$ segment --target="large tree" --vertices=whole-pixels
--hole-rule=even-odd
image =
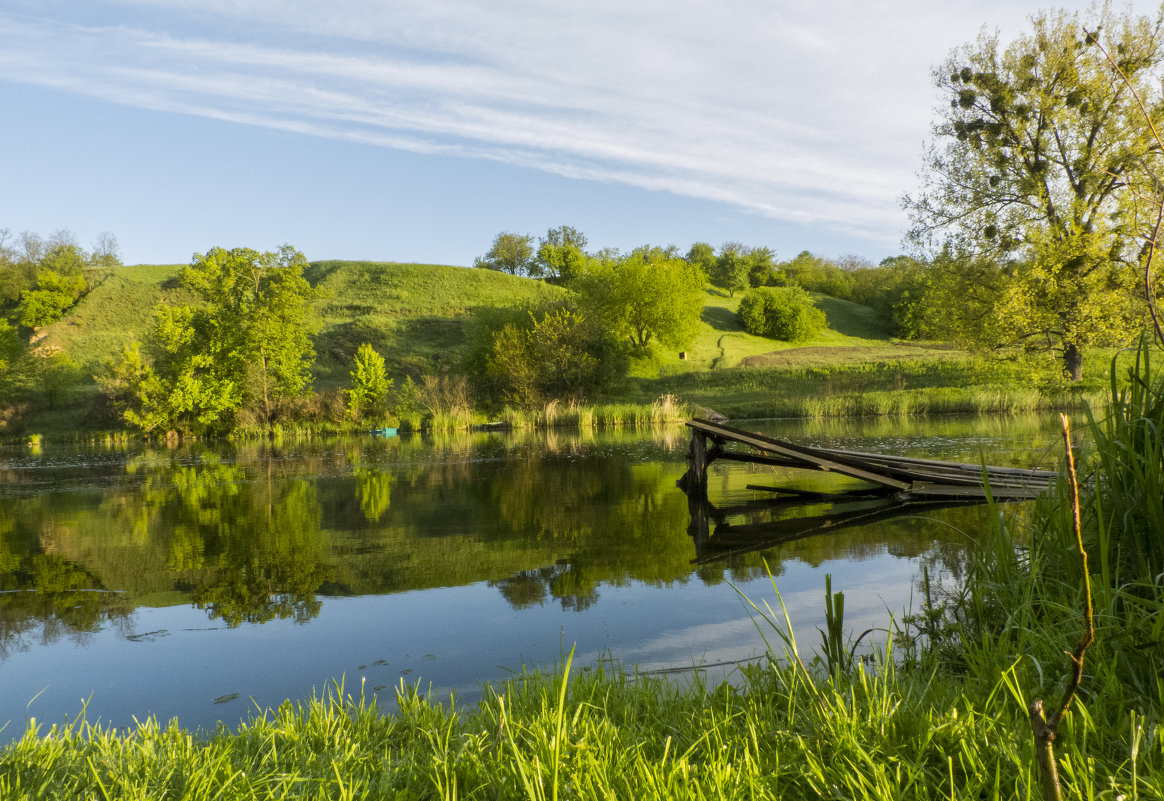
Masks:
[[[934,73],[937,85],[948,100],[926,157],[921,192],[905,201],[913,219],[912,238],[924,248],[945,250],[936,284],[946,294],[955,333],[975,338],[984,345],[1039,344],[1062,353],[1065,370],[1076,381],[1082,377],[1083,352],[1088,345],[1114,343],[1132,334],[1143,321],[1135,300],[1136,267],[1140,254],[1134,237],[1138,166],[1157,147],[1131,94],[1132,87],[1147,99],[1154,118],[1161,110],[1162,20],[1116,13],[1106,3],[1082,15],[1051,11],[1032,17],[1032,31],[1002,49],[996,35],[986,35],[954,52]],[[1096,31],[1130,81],[1125,84],[1084,30]]]
[[[584,311],[602,321],[608,330],[620,337],[624,337],[637,349],[644,350],[653,342],[678,349],[686,347],[698,331],[704,300],[705,275],[699,265],[690,263],[669,249],[642,247],[624,256],[610,252],[600,253],[589,261],[585,269],[570,285],[580,294]]]
[[[227,427],[232,412],[241,406],[249,406],[269,421],[281,400],[298,396],[307,388],[315,354],[309,337],[314,323],[311,302],[315,293],[302,274],[307,263],[301,253],[286,245],[277,252],[216,248],[197,256],[181,275],[182,283],[197,294],[200,304],[175,306],[161,304],[155,310],[154,326],[148,342],[148,359],[134,346],[126,349],[104,379],[106,393],[122,408],[124,419],[148,432],[169,429],[197,436]]]
[[[708,277],[713,285],[728,292],[729,297],[733,297],[736,291],[743,291],[750,287],[749,279],[751,268],[751,264],[748,258],[749,252],[747,248],[738,242],[728,242],[721,246],[719,254],[709,272]]]

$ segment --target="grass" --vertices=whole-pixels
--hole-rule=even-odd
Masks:
[[[817,305],[825,311],[830,326],[815,339],[801,343],[785,343],[746,333],[736,316],[741,296],[729,297],[710,287],[706,292],[700,332],[686,352],[688,358],[680,359],[678,353],[658,352],[653,360],[637,365],[636,375],[644,377],[736,367],[745,360],[769,354],[812,348],[817,352],[824,347],[842,353],[847,349],[856,349],[853,355],[871,350],[889,353],[896,356],[926,354],[928,349],[892,343],[889,332],[869,307],[821,295],[813,295]]]
[[[1069,387],[1057,381],[1046,369],[1023,362],[1004,362],[944,351],[925,359],[880,358],[851,363],[825,361],[825,355],[813,366],[742,367],[668,375],[655,379],[634,379],[621,394],[626,400],[642,403],[648,398],[670,393],[697,407],[711,408],[731,418],[766,417],[830,417],[953,413],[991,413],[1081,407],[1085,401],[1103,398],[1103,381],[1097,377],[1080,387]]]
[[[563,293],[560,288],[540,282],[482,269],[434,265],[358,262],[315,262],[306,273],[308,279],[322,295],[315,305],[323,327],[317,337],[317,386],[324,388],[348,385],[350,361],[360,343],[369,342],[384,356],[390,375],[440,373],[456,368],[466,337],[466,326],[474,308],[536,301]]]
[[[189,294],[173,282],[181,269],[181,265],[140,265],[103,271],[93,288],[63,320],[44,329],[43,336],[37,344],[54,350],[59,349],[80,366],[87,377],[95,374],[131,340],[143,338],[150,326],[154,306],[160,301],[187,302]]]
[[[525,673],[487,692],[477,705],[466,710],[401,685],[392,713],[338,686],[322,697],[257,715],[237,730],[200,734],[150,720],[122,732],[79,723],[29,732],[0,753],[0,796],[7,798],[435,798],[818,799],[1030,798],[1038,794],[1024,710],[1007,686],[1014,676],[1004,673],[983,684],[978,677],[905,674],[883,651],[871,661],[830,676],[818,667],[777,664],[747,671],[738,687],[678,683],[601,667],[588,672]],[[1068,798],[1158,798],[1164,791],[1164,755],[1155,721],[1129,709],[1112,728],[1102,711],[1081,704],[1058,742]]]

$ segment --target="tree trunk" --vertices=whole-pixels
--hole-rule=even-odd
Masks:
[[[1064,352],[1064,370],[1073,382],[1082,382],[1083,354],[1077,344],[1073,343],[1066,344]]]

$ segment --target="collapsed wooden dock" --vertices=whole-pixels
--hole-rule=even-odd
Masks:
[[[688,457],[688,470],[678,484],[687,493],[706,494],[708,465],[720,459],[835,473],[870,483],[873,487],[866,491],[906,500],[914,498],[947,499],[993,498],[997,500],[1017,500],[1034,498],[1046,491],[1059,475],[1053,471],[1007,467],[998,467],[807,446],[694,418],[686,424],[693,431]],[[770,491],[796,493],[801,491],[774,487]]]

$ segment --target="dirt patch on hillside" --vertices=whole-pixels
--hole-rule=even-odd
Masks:
[[[887,354],[885,349],[871,346],[810,346],[771,352],[741,359],[737,366],[747,367],[805,366],[870,360],[875,361],[884,360]]]

